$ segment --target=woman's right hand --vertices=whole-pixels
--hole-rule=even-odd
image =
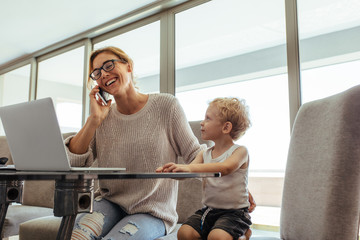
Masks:
[[[90,143],[94,135],[96,130],[101,124],[108,114],[110,109],[111,103],[111,99],[106,106],[102,105],[102,102],[96,98],[96,95],[99,91],[99,87],[97,86],[91,90],[89,95],[90,99],[90,115],[84,125],[76,135],[72,138],[68,144],[68,149],[69,147],[70,152],[77,154],[83,154],[87,152]]]
[[[96,94],[99,93],[99,86],[95,86],[90,92],[89,96],[90,100],[90,117],[92,122],[98,126],[99,126],[109,113],[112,100],[110,100],[108,101],[106,106],[104,105],[100,99],[96,97]]]

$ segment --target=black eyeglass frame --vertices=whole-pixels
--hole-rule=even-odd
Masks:
[[[95,81],[98,80],[101,76],[102,75],[101,70],[104,70],[105,72],[109,72],[113,70],[115,67],[115,66],[114,62],[118,62],[118,61],[123,63],[127,63],[128,62],[124,59],[111,59],[106,61],[105,61],[101,67],[99,68],[94,69],[89,75],[90,78]],[[112,62],[112,68],[107,70],[103,68],[107,63],[111,62]],[[96,78],[96,79],[92,77],[92,76],[95,71],[99,71],[99,73],[100,73],[98,78]]]

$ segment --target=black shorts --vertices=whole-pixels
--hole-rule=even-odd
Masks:
[[[239,237],[245,234],[245,233],[250,227],[251,223],[251,218],[248,212],[248,208],[236,209],[210,209],[207,207],[199,210],[187,220],[184,224],[188,225],[195,229],[200,235],[202,239],[206,240],[211,230],[216,229],[221,229],[225,231],[231,235],[234,240],[238,240]]]

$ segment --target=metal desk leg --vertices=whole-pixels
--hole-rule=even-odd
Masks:
[[[94,191],[94,179],[83,179],[79,180],[65,179],[60,180],[56,180],[55,188],[54,205],[54,215],[60,217],[61,215],[62,220],[57,237],[57,240],[70,240],[76,217],[78,213],[92,213],[93,209]]]
[[[76,217],[76,215],[72,215],[68,216],[64,216],[63,215],[62,220],[57,237],[57,240],[66,239],[71,239],[71,237],[75,221]]]
[[[23,181],[18,180],[14,180],[12,181],[0,181],[0,236],[2,236],[2,232],[8,207],[10,203],[14,202],[18,203],[22,203],[23,182]]]
[[[0,208],[1,208],[0,211],[1,211],[0,214],[0,236],[2,236],[3,225],[4,225],[6,215],[9,204],[10,203],[1,203]]]

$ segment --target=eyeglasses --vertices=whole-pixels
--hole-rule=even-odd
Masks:
[[[89,76],[89,77],[95,81],[99,79],[101,76],[102,75],[101,70],[105,70],[103,71],[108,72],[114,69],[115,65],[114,62],[119,61],[125,63],[127,63],[127,61],[123,59],[118,60],[116,59],[112,59],[103,63],[102,67],[94,69]]]

